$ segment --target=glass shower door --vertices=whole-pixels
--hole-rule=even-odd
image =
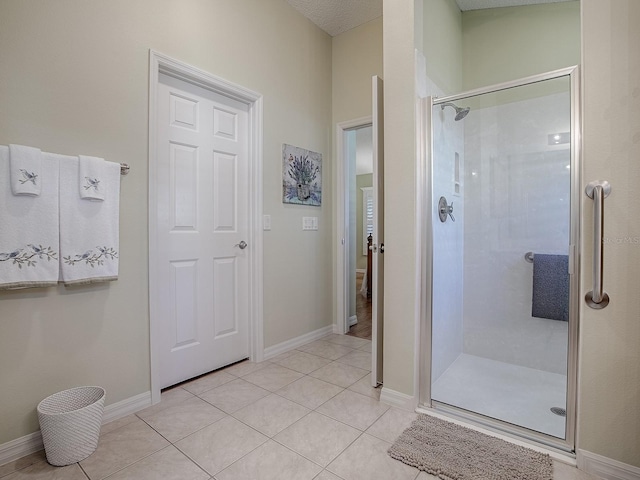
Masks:
[[[448,406],[538,434],[564,440],[568,438],[566,414],[573,415],[573,332],[575,309],[571,304],[572,277],[570,267],[577,231],[572,200],[575,166],[572,102],[572,79],[571,75],[546,76],[475,92],[434,100],[431,115],[432,139],[431,181],[432,203],[431,399],[434,406]]]

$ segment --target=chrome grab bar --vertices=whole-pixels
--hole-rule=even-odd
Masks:
[[[603,289],[603,265],[604,203],[604,199],[611,193],[611,185],[606,181],[595,181],[588,184],[585,189],[586,195],[594,200],[594,230],[593,245],[594,249],[593,264],[593,290],[589,292],[585,295],[585,301],[592,309],[601,309],[606,307],[609,302],[609,297]]]

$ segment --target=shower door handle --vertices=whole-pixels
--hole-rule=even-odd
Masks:
[[[594,309],[603,309],[609,304],[609,297],[603,288],[603,265],[604,203],[604,199],[611,193],[611,185],[606,181],[595,181],[588,184],[585,190],[586,195],[594,200],[594,227],[593,246],[594,250],[593,259],[593,290],[586,294],[585,299],[587,305]]]

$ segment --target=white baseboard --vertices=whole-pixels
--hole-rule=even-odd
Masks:
[[[588,473],[607,480],[640,480],[640,468],[620,462],[616,460],[583,450],[577,450],[577,456],[578,468]]]
[[[137,412],[147,407],[152,405],[151,396],[151,392],[148,391],[110,405],[105,406],[102,423],[105,424],[117,420],[126,416]]]
[[[303,345],[319,339],[334,332],[334,325],[329,325],[319,329],[272,346],[264,349],[264,360],[267,360],[280,354],[296,348]]]
[[[40,431],[38,431],[0,445],[0,465],[2,465],[43,449],[43,443]]]
[[[392,390],[388,388],[384,387],[381,389],[380,402],[405,410],[414,411],[417,406],[418,402],[416,397]]]
[[[349,325],[350,326],[352,326],[358,323],[357,316],[358,315],[353,315],[348,319]]]
[[[43,449],[44,448],[40,430],[0,445],[0,465],[2,465]],[[105,406],[104,410],[102,423],[105,424],[141,410],[151,405],[151,392],[149,391],[123,400],[110,405]]]

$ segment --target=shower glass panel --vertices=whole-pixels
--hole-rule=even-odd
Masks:
[[[565,76],[490,92],[433,101],[432,122],[433,155],[432,160],[432,312],[431,400],[563,440],[566,436],[566,426],[570,298],[569,258],[572,240],[571,203],[572,186],[571,77]]]

